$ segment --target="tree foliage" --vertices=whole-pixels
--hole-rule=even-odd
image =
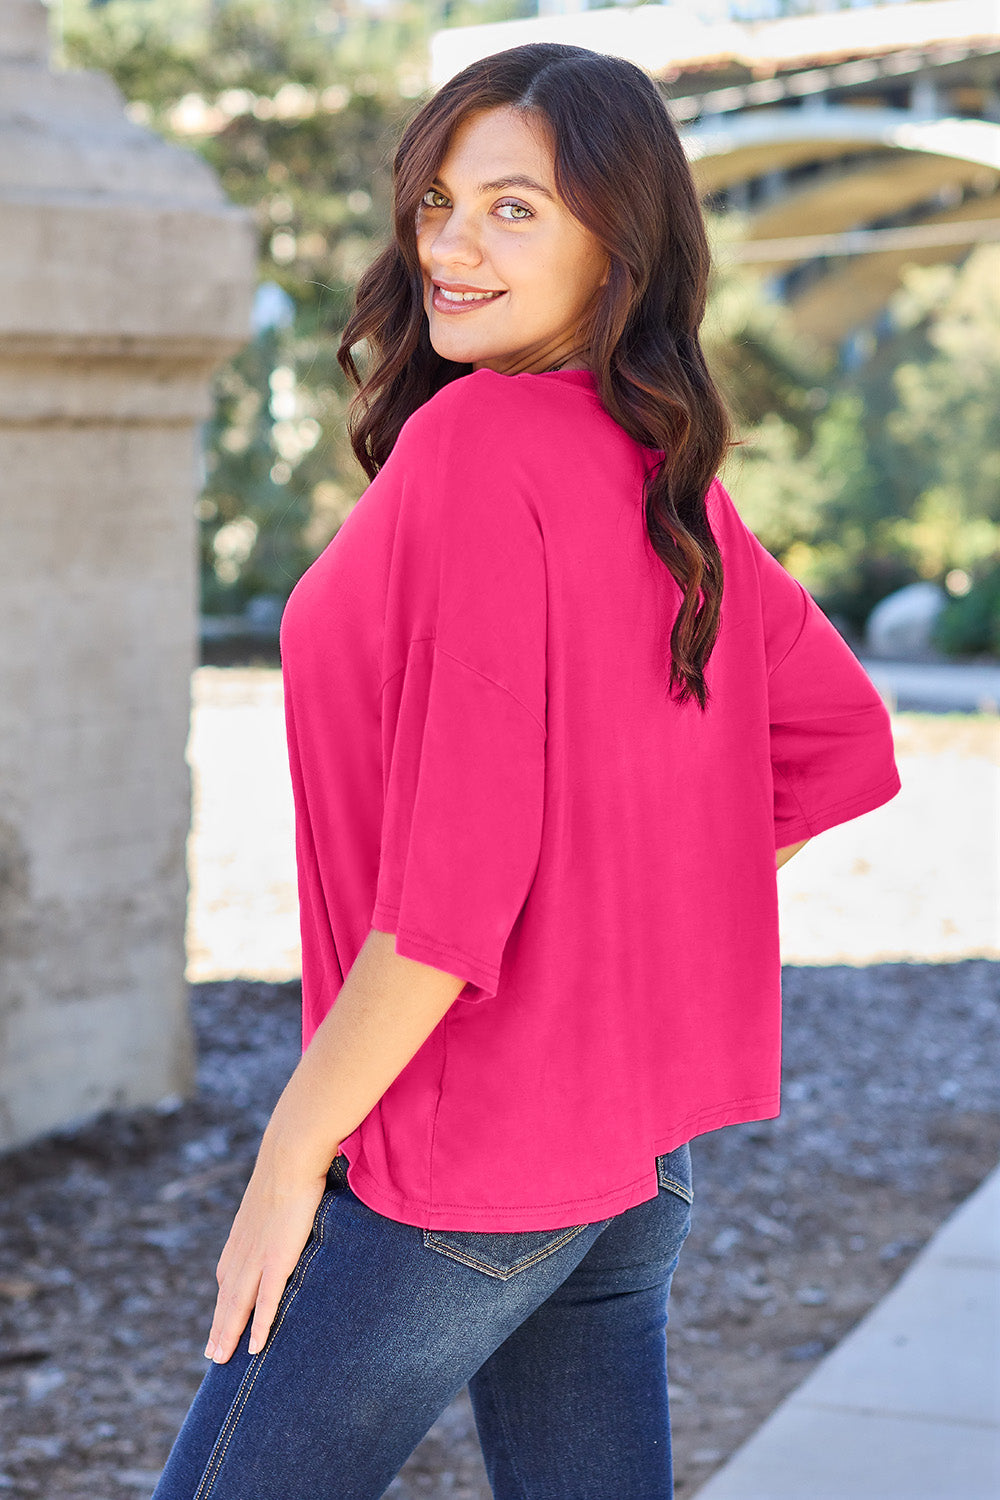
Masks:
[[[814,354],[802,353],[797,382],[799,397],[787,400],[756,355],[751,363],[759,407],[740,423],[741,444],[728,459],[725,476],[732,480],[741,513],[763,542],[815,595],[831,614],[858,632],[877,601],[903,584],[923,578],[943,584],[953,597],[940,622],[938,640],[944,649],[963,653],[994,649],[1000,640],[1000,620],[995,603],[1000,542],[1000,249],[984,244],[958,265],[910,266],[888,311],[893,333],[866,365],[851,373],[839,373]],[[779,371],[789,369],[787,350],[794,347],[794,326],[786,309],[770,306],[767,323],[761,323],[760,293],[744,285],[741,294],[747,326],[768,328],[773,346],[783,353]],[[734,328],[726,358],[739,366],[748,339]]]

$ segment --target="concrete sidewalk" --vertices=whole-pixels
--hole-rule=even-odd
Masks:
[[[1000,1495],[1000,1167],[953,1213],[892,1290],[824,1360],[692,1500],[997,1500]]]
[[[891,711],[970,712],[997,713],[1000,709],[1000,662],[915,662],[871,657],[862,653],[859,660]]]

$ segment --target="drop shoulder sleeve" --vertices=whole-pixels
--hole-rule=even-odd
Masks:
[[[539,854],[543,811],[546,726],[546,573],[542,530],[522,485],[509,481],[512,434],[481,401],[488,383],[474,375],[448,386],[412,417],[393,452],[403,485],[387,595],[381,700],[384,802],[378,879],[372,926],[395,933],[397,952],[467,979],[459,999],[475,1002],[496,994],[503,953],[530,889]]]

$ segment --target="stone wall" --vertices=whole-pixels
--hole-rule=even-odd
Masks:
[[[149,1103],[191,1087],[193,1055],[184,976],[185,846],[190,814],[190,780],[185,755],[198,613],[194,503],[199,483],[198,424],[209,415],[211,372],[248,339],[257,244],[250,214],[227,203],[207,165],[126,119],[117,89],[101,74],[49,70],[45,10],[39,0],[0,0],[0,589],[5,627],[0,655],[0,1149],[110,1106]]]

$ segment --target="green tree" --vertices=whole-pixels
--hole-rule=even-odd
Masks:
[[[1000,549],[1000,251],[985,244],[973,252],[962,266],[911,267],[897,301],[897,314],[905,326],[917,327],[926,339],[926,357],[902,361],[893,374],[897,403],[888,420],[889,461],[915,478],[917,493],[911,514],[898,524],[897,533],[926,577],[975,567]]]
[[[910,267],[890,310],[897,331],[860,370],[844,377],[801,354],[793,356],[794,328],[789,310],[765,303],[758,286],[735,276],[717,291],[729,304],[728,320],[717,319],[724,334],[709,348],[738,411],[740,444],[725,464],[741,514],[766,546],[814,593],[826,610],[858,630],[877,601],[902,584],[922,578],[941,583],[956,595],[942,618],[938,640],[947,651],[979,650],[1000,631],[993,626],[1000,533],[1000,250],[982,245],[959,266]]]

